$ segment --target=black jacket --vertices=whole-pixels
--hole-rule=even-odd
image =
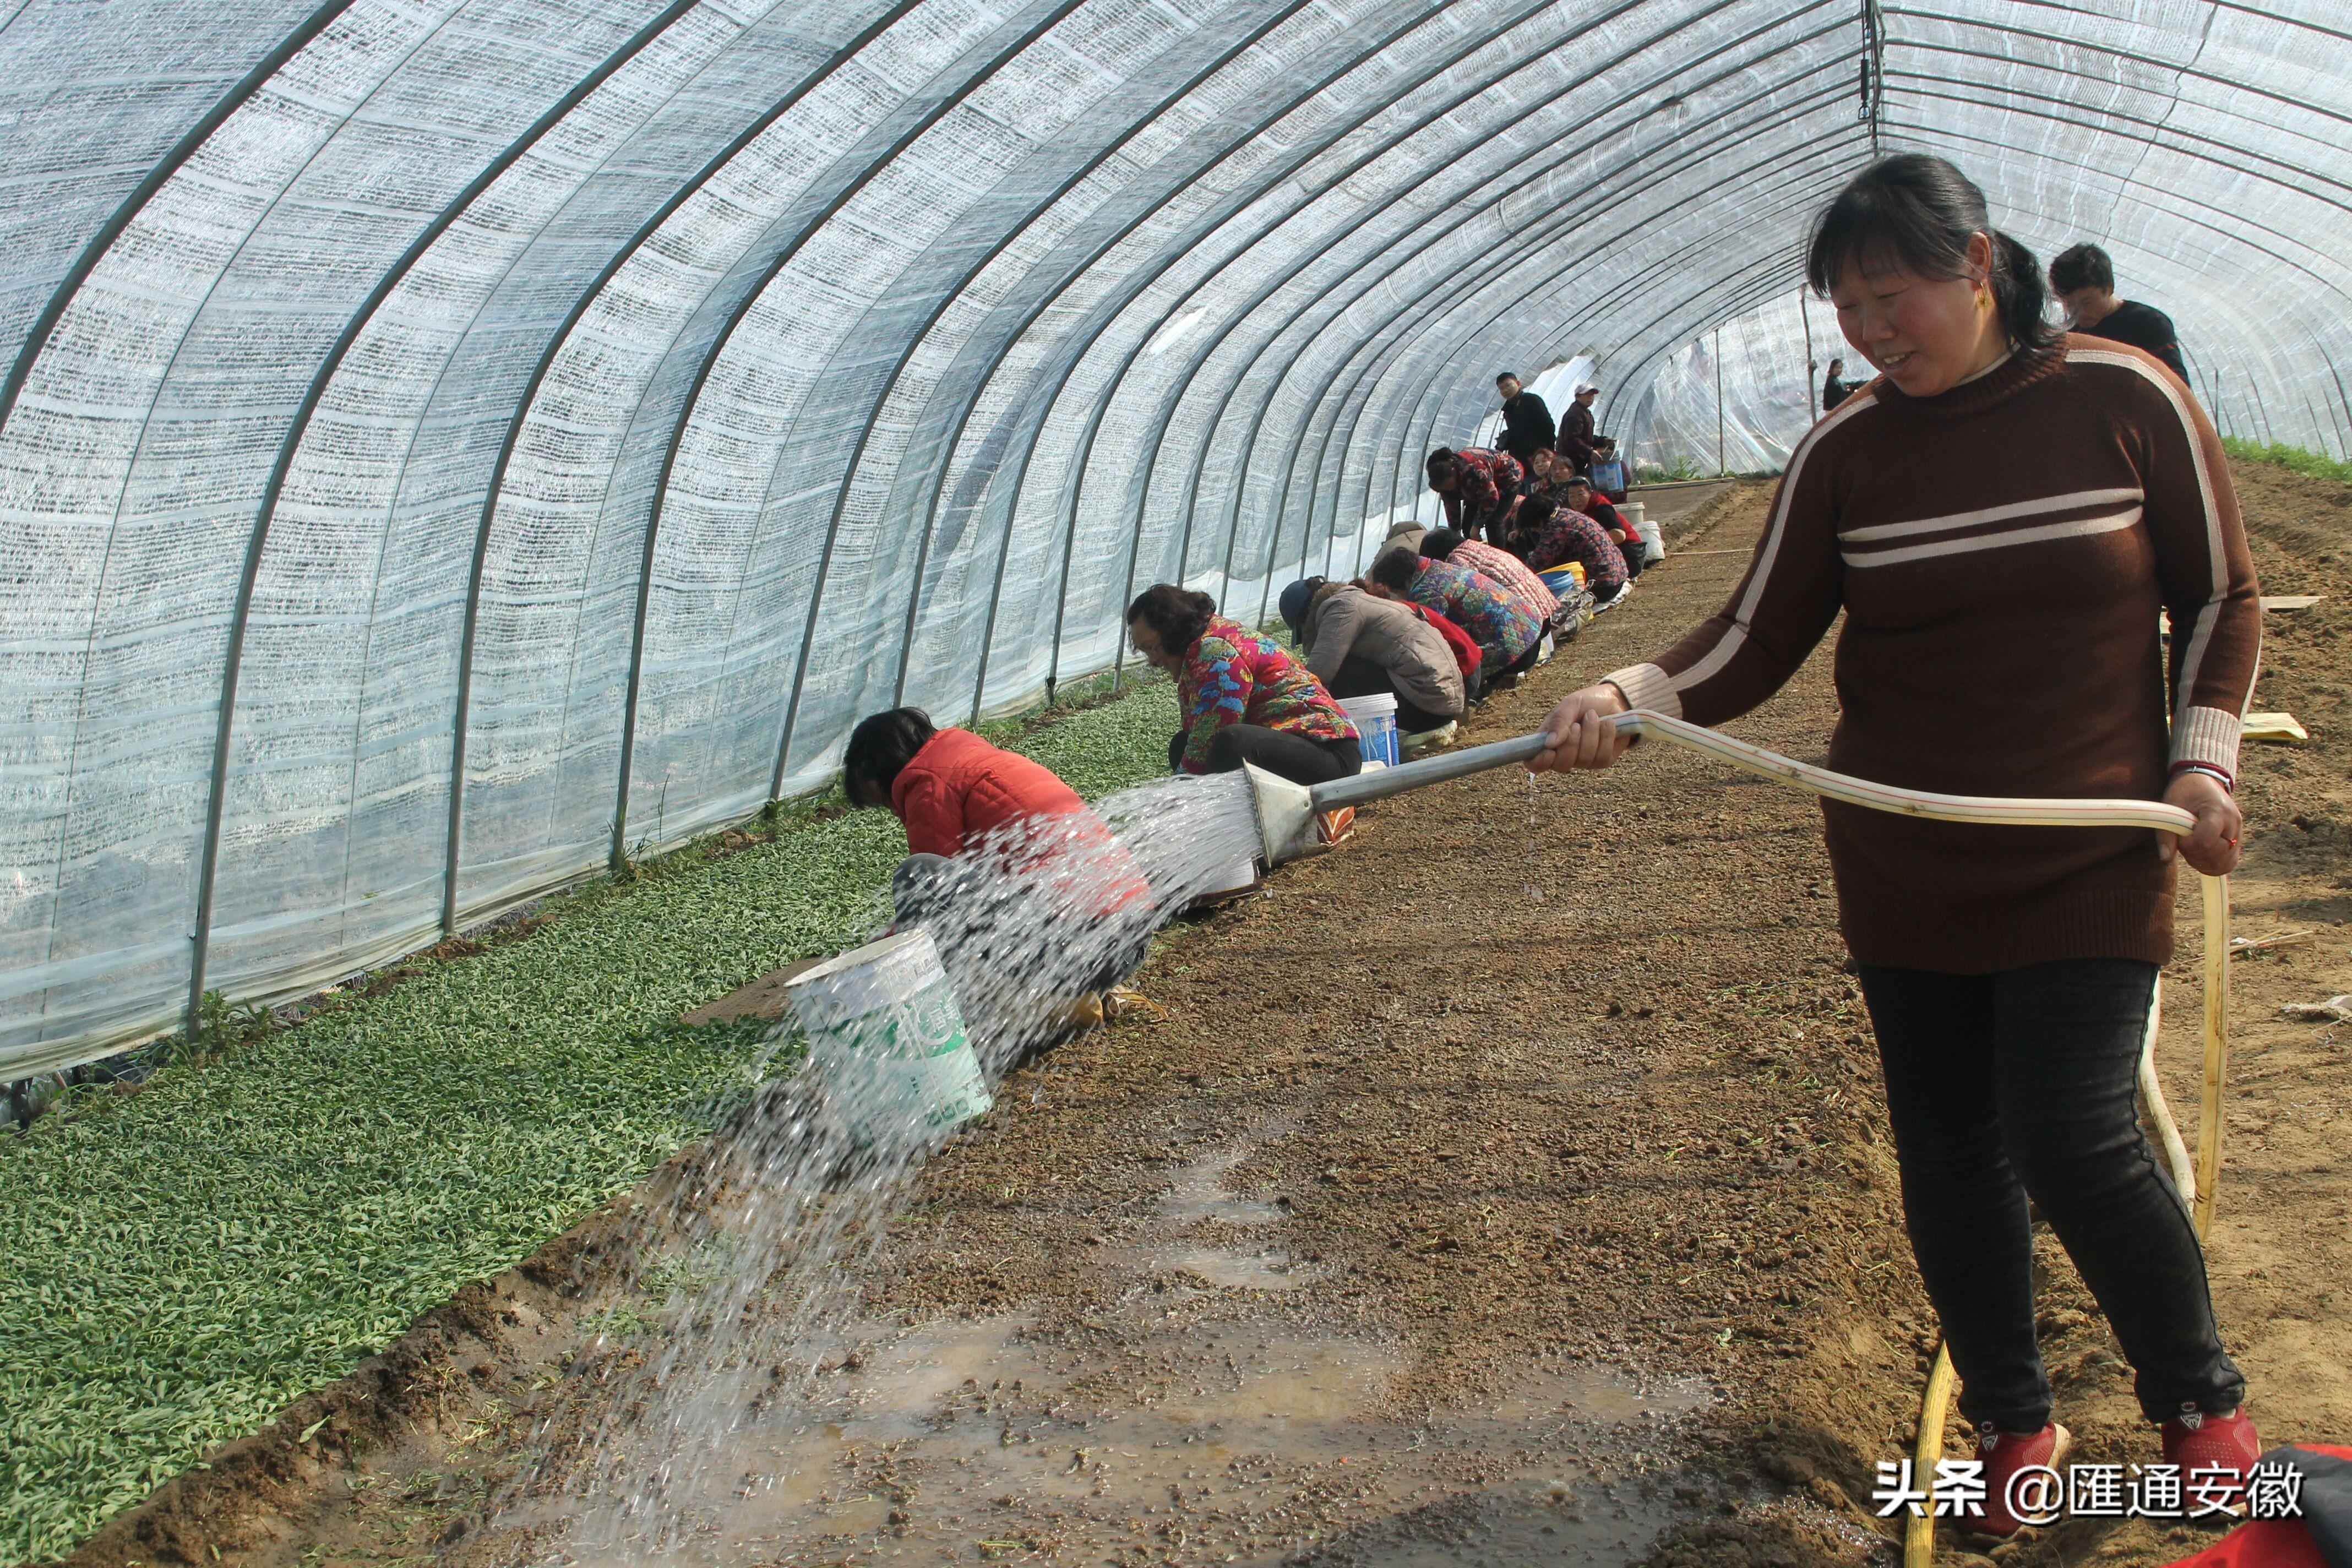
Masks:
[[[1595,457],[1591,442],[1595,434],[1595,421],[1589,406],[1572,402],[1563,414],[1559,422],[1558,451],[1570,458],[1579,472],[1588,468]]]
[[[1537,448],[1552,447],[1556,438],[1555,422],[1544,401],[1533,393],[1523,390],[1501,405],[1505,430],[1496,444],[1525,465]]]
[[[2168,315],[2146,304],[2126,300],[2095,326],[2076,329],[2084,333],[2129,344],[2151,353],[2186,381],[2185,364],[2179,346],[2175,326]]]

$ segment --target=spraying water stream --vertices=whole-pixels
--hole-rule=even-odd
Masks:
[[[640,1215],[634,1235],[634,1277],[660,1304],[634,1331],[633,1351],[558,1399],[541,1422],[530,1458],[499,1505],[499,1524],[530,1539],[539,1562],[617,1564],[702,1554],[731,1532],[722,1523],[756,1497],[766,1512],[801,1495],[808,1415],[825,1400],[824,1373],[837,1371],[858,1310],[860,1279],[879,1249],[911,1175],[946,1136],[914,1106],[876,1100],[875,1079],[812,1068],[763,1085],[696,1170]],[[1155,780],[1097,802],[1094,816],[1035,819],[1008,828],[954,861],[930,889],[921,923],[935,942],[989,1083],[1067,1030],[1071,1000],[1134,967],[1150,935],[1202,895],[1227,888],[1261,843],[1249,786],[1241,774]],[[1234,1260],[1244,1273],[1284,1268],[1281,1259]]]

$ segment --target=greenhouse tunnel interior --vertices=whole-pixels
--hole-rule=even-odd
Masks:
[[[1925,148],[1969,171],[2004,226],[2043,257],[2086,237],[2179,322],[2196,388],[2225,433],[2344,457],[2352,419],[2338,366],[2352,356],[2352,22],[2333,0],[1948,0],[1917,6],[1858,0],[116,0],[0,3],[0,518],[5,531],[5,945],[0,1079],[70,1065],[177,1025],[197,994],[286,998],[431,942],[570,879],[824,786],[858,716],[905,700],[953,722],[1010,710],[1120,659],[1121,605],[1142,584],[1181,578],[1249,622],[1291,575],[1353,571],[1397,515],[1432,507],[1418,459],[1492,414],[1495,372],[1588,374],[1637,463],[1709,473],[1777,468],[1807,426],[1835,322],[1800,286],[1806,217],[1874,154]]]

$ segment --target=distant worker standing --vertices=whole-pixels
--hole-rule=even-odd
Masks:
[[[1559,418],[1555,451],[1570,461],[1578,472],[1588,470],[1596,455],[1596,424],[1592,410],[1600,390],[1596,384],[1585,384],[1578,387],[1571,404]]]
[[[2156,356],[2186,382],[2186,371],[2174,324],[2168,315],[2146,304],[2117,298],[2111,258],[2103,247],[2084,242],[2061,252],[2048,266],[2051,287],[2069,313],[2074,331],[2138,347]]]
[[[1833,410],[1852,394],[1854,385],[1843,379],[1843,360],[1834,356],[1830,362],[1822,387],[1821,413],[1826,414]]]
[[[1496,446],[1528,468],[1537,449],[1552,447],[1556,434],[1553,417],[1544,401],[1534,393],[1525,390],[1516,373],[1507,371],[1496,375],[1496,384],[1502,400],[1500,411],[1505,424]]]

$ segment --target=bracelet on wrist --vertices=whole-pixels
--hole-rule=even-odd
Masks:
[[[2176,777],[2185,773],[2194,773],[2202,774],[2217,781],[2226,792],[2234,795],[2234,779],[2229,773],[2215,765],[2196,762],[2181,762],[2172,764],[2171,776]]]

